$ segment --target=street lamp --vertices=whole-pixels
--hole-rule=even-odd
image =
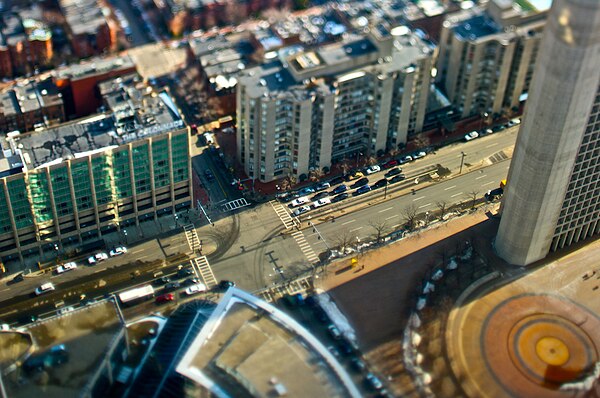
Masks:
[[[428,224],[429,215],[429,211],[428,210],[425,214],[426,218],[425,219],[425,226],[429,225]]]
[[[468,155],[464,152],[461,152],[461,161],[459,173],[460,175],[462,172],[463,165],[464,163],[464,158]]]
[[[359,163],[359,157],[363,155],[363,153],[359,151],[357,153],[356,163],[356,167],[358,167]]]

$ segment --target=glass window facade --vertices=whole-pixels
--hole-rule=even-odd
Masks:
[[[7,233],[5,232],[10,232],[12,228],[9,213],[8,204],[4,189],[2,185],[0,185],[0,234]]]
[[[43,225],[48,222],[53,220],[53,217],[49,192],[48,179],[45,170],[40,170],[29,173],[28,176],[29,188],[31,196],[33,213],[35,217],[36,223]]]
[[[89,176],[89,167],[86,161],[72,164],[71,169],[76,202],[78,211],[81,211],[89,209],[93,207],[91,184]]]
[[[188,162],[189,158],[188,147],[188,134],[180,134],[172,137],[171,143],[172,149],[172,156],[173,168],[174,182],[180,182],[189,179],[189,173]]]
[[[13,212],[14,220],[17,228],[23,228],[33,225],[33,217],[32,217],[30,204],[27,195],[26,184],[22,176],[21,178],[13,180],[7,182],[7,185]]]
[[[153,141],[152,146],[152,153],[154,172],[154,178],[155,188],[158,188],[166,186],[170,184],[169,161],[168,140],[166,136],[165,138],[157,141]]]
[[[104,155],[102,156],[94,157],[92,160],[92,166],[96,198],[97,205],[102,205],[113,201],[112,182],[111,167],[109,161],[112,159],[108,156]]]
[[[112,153],[113,172],[115,183],[115,187],[117,198],[120,199],[126,198],[132,196],[131,175],[129,156],[129,149],[125,149]]]
[[[53,192],[53,196],[58,217],[68,215],[73,213],[73,208],[68,176],[68,171],[67,167],[62,167],[50,170],[50,175]]]
[[[138,194],[144,193],[150,191],[151,187],[150,178],[150,174],[148,149],[149,147],[147,143],[134,147],[132,151],[133,151],[134,176],[135,178],[136,192]]]

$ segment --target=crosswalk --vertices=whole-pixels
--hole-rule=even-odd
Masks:
[[[314,263],[319,261],[318,257],[315,253],[310,245],[306,240],[302,231],[297,231],[291,234],[291,235],[299,246],[302,252],[311,263]]]
[[[221,211],[224,212],[235,210],[246,206],[250,205],[245,198],[241,198],[231,201],[230,201],[221,205]]]
[[[271,200],[269,203],[271,204],[274,210],[284,225],[286,229],[292,229],[296,224],[296,222],[291,216],[287,210],[282,204],[275,200]]]
[[[301,278],[282,285],[275,286],[271,288],[255,293],[255,295],[259,296],[267,302],[271,302],[275,301],[279,298],[287,295],[291,295],[305,292],[312,289],[312,276],[307,276],[302,278]]]
[[[200,256],[190,260],[192,266],[198,273],[206,287],[210,289],[218,284],[211,267],[205,256]]]
[[[192,252],[201,251],[202,247],[202,243],[199,238],[194,224],[190,224],[183,227],[187,242]]]

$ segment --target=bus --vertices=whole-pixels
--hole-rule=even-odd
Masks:
[[[146,285],[128,290],[118,294],[120,301],[124,304],[131,304],[135,302],[144,300],[153,297],[154,293],[154,288],[150,285]]]

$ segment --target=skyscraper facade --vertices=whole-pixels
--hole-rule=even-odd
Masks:
[[[550,250],[556,250],[600,233],[600,2],[596,0],[554,0],[547,23],[521,129],[517,141],[508,179],[501,220],[495,244],[497,253],[508,262],[518,265],[527,265],[545,257]]]

